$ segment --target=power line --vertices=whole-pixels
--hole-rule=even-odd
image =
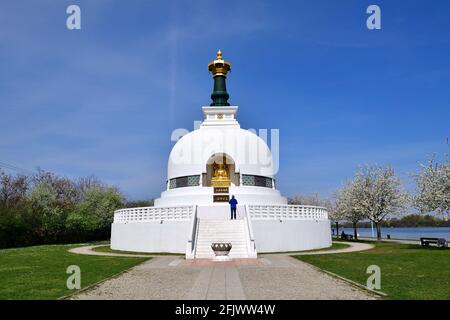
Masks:
[[[31,170],[22,168],[2,161],[0,161],[0,168],[4,168],[10,170],[17,171],[15,172],[24,173],[33,174],[36,172]]]

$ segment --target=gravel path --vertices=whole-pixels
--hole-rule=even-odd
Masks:
[[[361,251],[372,249],[374,246],[370,244],[361,243],[353,242],[340,242],[351,246],[343,249],[333,250],[329,250],[306,252],[299,252],[279,253],[281,254],[276,253],[273,255],[307,255],[328,254],[343,253]],[[134,257],[159,257],[162,255],[140,254],[129,254],[113,253],[93,251],[92,249],[106,245],[93,245],[91,246],[85,246],[74,248],[69,250],[71,253],[88,255],[109,256]]]
[[[246,293],[246,298],[255,300],[268,299],[293,300],[367,300],[376,299],[375,296],[362,289],[355,287],[344,281],[333,277],[322,272],[308,264],[293,258],[279,255],[281,256],[267,256],[264,258],[268,260],[268,265],[262,268],[240,268],[241,280]]]
[[[128,257],[155,257],[149,254],[125,254],[117,253],[99,252],[91,250],[97,247],[106,246],[104,245],[92,245],[90,246],[84,246],[70,249],[69,252],[77,254],[90,255],[103,256],[107,256]]]
[[[349,245],[349,247],[341,249],[333,250],[314,251],[308,252],[304,252],[288,253],[288,255],[317,255],[330,254],[345,253],[362,251],[369,250],[375,247],[373,246],[375,245],[370,244],[354,242],[339,242],[341,243]]]
[[[383,238],[383,239],[379,241],[385,242],[389,242],[405,244],[412,244],[419,245],[421,244],[420,240],[416,240],[398,239],[387,239]],[[376,238],[366,237],[359,237],[360,240],[377,241],[377,239]]]
[[[164,256],[156,257],[135,267],[115,278],[106,281],[92,288],[72,297],[72,299],[184,299],[204,300],[213,299],[220,300],[273,299],[376,299],[373,295],[342,280],[332,277],[303,262],[285,255],[263,255],[258,259],[236,260],[232,262],[220,263],[205,260],[201,261],[186,261],[182,257]]]

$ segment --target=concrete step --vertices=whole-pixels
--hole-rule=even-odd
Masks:
[[[204,223],[204,221],[202,221],[203,225],[206,226],[214,226],[229,227],[233,227],[242,226],[244,225],[244,221],[237,223],[230,223],[216,222],[212,222],[214,223],[208,222]]]
[[[232,240],[238,240],[245,239],[245,233],[239,234],[221,234],[215,233],[207,234],[209,233],[204,233],[200,235],[205,239],[209,239],[218,238],[216,239],[222,238]]]
[[[224,228],[223,228],[219,226],[215,227],[209,226],[202,227],[204,226],[202,226],[199,230],[201,229],[204,230],[224,231],[225,232],[236,232],[243,231],[246,230],[242,227]]]
[[[229,256],[246,256],[249,254],[245,251],[246,252],[242,251],[243,252],[236,252],[232,253],[230,252]],[[214,257],[215,256],[214,252],[210,252],[204,251],[206,252],[200,252],[196,253],[196,256],[200,256],[209,255]]]
[[[207,246],[203,247],[197,247],[197,252],[204,251],[212,251],[212,248],[210,247],[206,247]],[[233,247],[231,250],[234,252],[241,250],[247,251],[247,247],[245,246],[242,246],[238,247]]]
[[[241,228],[225,229],[218,227],[214,228],[199,228],[199,231],[209,232],[226,233],[241,233],[245,232],[245,228]]]
[[[244,233],[245,235],[245,231],[244,229],[240,230],[226,230],[214,229],[210,228],[212,229],[198,229],[198,231],[201,231],[206,234],[215,232],[216,233],[223,233],[230,234],[237,233],[237,234]]]
[[[242,242],[232,243],[231,243],[233,248],[244,247],[248,246],[247,245],[247,243],[243,241]],[[203,247],[211,247],[211,242],[200,242],[196,244],[198,248]]]
[[[244,236],[245,234],[245,232],[227,232],[229,233],[223,232],[214,232],[210,231],[204,232],[206,231],[199,230],[199,233],[203,234],[201,235],[212,236],[216,235],[233,236]]]
[[[197,248],[197,253],[204,252],[212,252],[214,251],[210,248],[205,247],[203,248]],[[232,248],[231,252],[238,252],[242,251],[243,252],[247,252],[247,247],[243,247],[239,248]]]
[[[204,221],[202,221],[203,225],[206,226],[215,226],[228,227],[232,227],[243,226],[244,224],[244,222],[243,221],[239,223],[223,223],[219,222],[215,223],[216,222],[212,223],[210,222],[204,223]]]
[[[245,231],[245,229],[240,227],[238,228],[230,228],[214,227],[203,227],[198,230],[210,231],[221,232],[241,232]]]
[[[234,244],[235,243],[246,243],[246,240],[241,238],[240,237],[238,241],[237,239],[236,241],[237,237],[232,238],[222,237],[207,237],[209,238],[205,238],[199,239],[198,238],[197,243],[209,244],[210,245],[214,242],[225,242]]]
[[[214,252],[210,251],[212,252],[203,251],[205,252],[200,252],[196,253],[196,256],[199,256],[210,255],[214,257],[215,256]],[[230,251],[230,256],[237,256],[248,255],[248,253],[243,251],[241,252],[237,252],[231,253]]]
[[[241,225],[246,221],[242,220],[221,220],[204,220],[200,219],[204,224],[205,225]]]
[[[198,230],[206,233],[210,232],[219,233],[245,233],[245,230],[243,229],[233,229],[227,230],[216,228],[210,228],[206,229],[200,229]]]
[[[244,232],[240,233],[225,233],[213,232],[201,232],[201,235],[205,237],[225,237],[230,238],[235,237],[237,238],[235,239],[246,236]],[[200,234],[200,231],[199,232]]]
[[[196,249],[195,258],[205,258],[212,259],[215,255],[210,245],[214,242],[229,242],[233,245],[230,254],[230,258],[248,258],[248,241],[246,231],[245,220],[221,220],[199,219],[198,232],[196,242]]]
[[[236,241],[237,237],[232,238],[222,237],[210,237],[206,238],[198,239],[196,243],[206,244],[210,245],[215,242],[224,242],[233,244],[246,243],[246,240],[241,238],[240,237],[238,241],[237,239]]]
[[[197,258],[199,258],[207,256],[212,258],[216,257],[215,256],[214,252],[199,252],[195,254],[196,259]],[[231,258],[238,257],[247,258],[249,257],[248,252],[239,252],[231,253],[231,251],[229,255]]]
[[[213,252],[211,248],[209,247],[199,247],[198,249],[197,247],[197,252],[207,251],[208,252]],[[232,248],[231,252],[243,251],[247,251],[247,247],[241,246],[243,247],[233,248]]]
[[[210,247],[213,242],[216,242],[213,240],[200,240],[196,242],[198,247],[202,246],[206,246]],[[248,243],[245,241],[226,241],[227,243],[231,243],[233,247],[242,246],[240,245],[244,246]]]
[[[216,256],[214,255],[196,255],[196,258],[199,259],[212,259]],[[247,255],[230,255],[230,258],[235,259],[244,259],[250,257]]]

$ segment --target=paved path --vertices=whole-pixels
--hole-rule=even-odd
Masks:
[[[93,251],[92,249],[96,248],[97,247],[106,246],[104,245],[93,245],[89,246],[85,246],[73,248],[69,250],[68,251],[72,253],[79,254],[87,255],[106,256],[128,257],[155,257],[158,255],[142,254],[129,254],[113,253],[105,252]]]
[[[315,255],[343,253],[362,251],[372,249],[374,246],[370,244],[361,243],[353,242],[340,242],[348,245],[350,247],[336,250],[329,250],[306,252],[299,252],[279,253],[274,253],[274,255]],[[74,248],[69,250],[71,253],[88,255],[109,256],[134,257],[158,257],[162,255],[140,254],[126,254],[105,252],[93,251],[94,247],[106,246],[104,245],[93,245],[91,246],[86,246]]]
[[[339,242],[350,246],[342,249],[330,250],[314,251],[298,252],[280,253],[282,254],[275,253],[275,255],[315,255],[332,254],[345,253],[363,251],[368,250],[374,248],[374,245],[370,244],[354,242]]]
[[[303,262],[285,255],[260,255],[260,259],[245,259],[222,263],[205,260],[185,260],[181,257],[167,256],[156,257],[135,267],[115,278],[108,280],[93,288],[82,292],[71,298],[76,299],[154,299],[233,300],[254,299],[258,300],[271,299],[315,299],[376,299],[373,295],[342,280],[330,276]]]
[[[398,239],[387,239],[383,238],[383,239],[379,241],[385,242],[389,242],[405,244],[412,244],[421,245],[420,240],[416,240]],[[376,241],[376,238],[366,237],[359,237],[358,239],[362,240],[375,241]]]

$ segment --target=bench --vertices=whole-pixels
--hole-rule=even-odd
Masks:
[[[422,237],[424,238],[420,238],[421,244],[421,246],[423,246],[427,247],[431,244],[435,244],[438,246],[436,247],[443,248],[448,247],[448,243],[446,239],[442,238],[430,238]]]
[[[347,234],[342,235],[341,233],[341,239],[344,240],[353,240],[353,235]]]

